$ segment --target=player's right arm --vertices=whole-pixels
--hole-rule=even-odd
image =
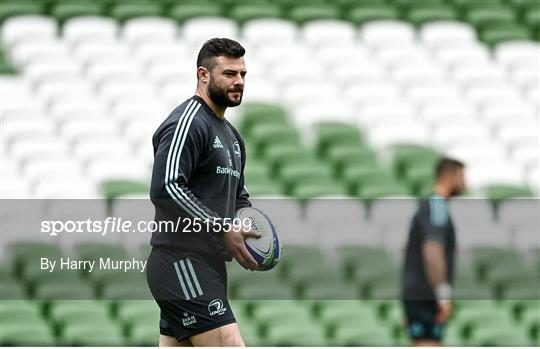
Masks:
[[[445,323],[449,318],[452,312],[452,308],[450,300],[452,295],[452,289],[448,282],[446,261],[444,248],[447,234],[447,228],[449,219],[443,199],[430,199],[425,206],[421,219],[422,241],[422,253],[424,264],[424,268],[429,282],[432,287],[437,298],[439,310],[436,321],[440,323]]]
[[[183,113],[177,123],[172,123],[162,128],[154,137],[155,146],[153,171],[150,192],[150,197],[154,205],[166,211],[173,217],[179,216],[202,220],[220,219],[219,215],[200,202],[187,186],[188,181],[194,172],[200,157],[204,151],[207,130],[203,120],[195,117],[196,111]]]

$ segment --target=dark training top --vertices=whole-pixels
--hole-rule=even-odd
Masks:
[[[154,162],[150,192],[150,197],[156,208],[155,219],[160,229],[152,234],[151,245],[173,247],[181,251],[193,252],[203,256],[231,259],[224,246],[221,233],[214,232],[214,218],[233,218],[238,209],[251,206],[248,193],[244,186],[245,148],[242,138],[233,126],[226,120],[218,117],[201,97],[193,96],[175,109],[158,128],[153,136]],[[172,229],[159,222],[180,223]],[[203,231],[196,232],[201,226]]]
[[[413,218],[410,228],[408,240],[406,248],[405,263],[403,277],[402,297],[406,300],[436,300],[433,288],[429,281],[423,259],[422,248],[423,244],[427,241],[433,241],[442,244],[444,248],[448,282],[452,285],[454,270],[454,263],[456,240],[454,227],[448,211],[447,203],[445,199],[438,195],[433,194],[419,202],[419,207]]]

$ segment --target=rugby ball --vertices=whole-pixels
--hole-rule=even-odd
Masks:
[[[248,207],[237,210],[236,217],[244,222],[247,220],[250,222],[252,231],[253,230],[263,235],[259,238],[245,238],[245,244],[247,249],[257,262],[259,266],[257,270],[262,271],[266,271],[271,269],[276,266],[279,261],[281,254],[281,247],[276,229],[268,217],[261,211],[252,207]]]

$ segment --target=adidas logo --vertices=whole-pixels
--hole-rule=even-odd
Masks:
[[[216,136],[213,144],[213,148],[223,148],[223,146],[219,138]]]

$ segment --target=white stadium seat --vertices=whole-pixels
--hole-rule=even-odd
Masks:
[[[403,123],[394,123],[377,126],[371,129],[368,135],[369,141],[374,147],[379,149],[388,147],[394,144],[403,143],[428,144],[428,135],[429,133],[426,127],[420,124],[414,124],[407,122]]]
[[[69,54],[69,51],[67,47],[57,39],[51,39],[36,42],[32,41],[24,41],[13,46],[11,50],[11,58],[14,64],[18,66],[23,67],[32,62],[41,60],[44,58],[49,58],[53,57],[56,59],[63,58],[67,58]]]
[[[463,44],[468,44],[476,41],[476,33],[470,26],[462,23],[454,22],[447,22],[442,21],[438,22],[433,22],[425,24],[420,28],[419,35],[421,40],[430,47],[458,47]]]
[[[101,43],[115,40],[118,34],[119,29],[116,21],[112,18],[100,17],[77,17],[69,19],[64,23],[62,32],[63,36],[69,43],[76,44],[82,42],[92,42]]]
[[[208,38],[219,37],[225,37],[233,39],[238,39],[239,34],[238,31],[238,26],[234,20],[218,17],[200,17],[198,18],[189,19],[184,22],[181,31],[181,38],[191,44],[200,47]]]
[[[43,39],[47,39],[54,38],[57,33],[57,24],[55,20],[49,17],[41,16],[17,16],[8,19],[2,24],[1,33],[1,39],[5,46],[10,46],[29,39],[33,41],[39,41]]]
[[[292,22],[280,19],[261,18],[249,21],[242,27],[242,34],[243,38],[250,42],[264,44],[263,47],[267,44],[290,42],[295,41],[299,35],[297,26]]]
[[[335,20],[318,20],[316,21],[310,21],[303,26],[301,30],[301,35],[305,43],[317,47],[323,47],[330,43],[334,44],[339,43],[343,45],[349,45],[354,42],[356,35],[356,30],[354,25],[350,22]]]
[[[148,168],[139,160],[123,158],[119,159],[108,158],[110,159],[97,159],[93,161],[88,165],[86,173],[90,179],[97,183],[107,180],[131,179],[134,180],[148,180]]]
[[[126,21],[123,26],[121,36],[130,43],[135,44],[143,42],[151,42],[155,40],[161,40],[168,39],[173,40],[177,37],[178,29],[176,23],[171,19],[159,17],[144,17],[140,18],[135,18]]]
[[[371,46],[383,46],[402,45],[412,43],[414,42],[416,35],[414,28],[411,24],[405,22],[393,21],[375,21],[364,24],[360,30],[360,38],[366,43]]]
[[[538,61],[538,57],[540,54],[540,45],[537,43],[532,41],[526,42],[521,41],[517,42],[507,42],[499,44],[495,48],[494,53],[496,60],[506,66],[512,65],[523,60]]]

